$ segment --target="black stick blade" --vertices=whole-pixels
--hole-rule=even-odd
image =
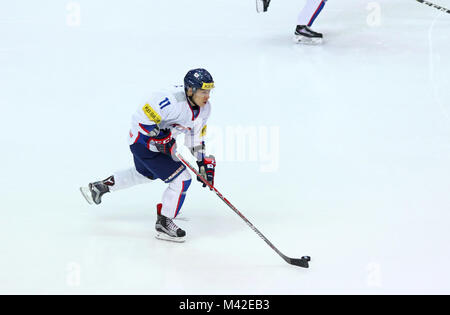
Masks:
[[[295,265],[304,268],[309,268],[309,264],[310,258],[309,256],[304,256],[300,259],[290,258],[288,262],[293,265]]]

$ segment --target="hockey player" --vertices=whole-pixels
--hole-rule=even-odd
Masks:
[[[105,180],[88,183],[88,187],[80,187],[81,192],[89,203],[100,204],[105,193],[112,192],[139,184],[146,183],[159,179],[165,182],[168,186],[162,195],[162,202],[157,205],[156,237],[160,239],[183,242],[185,238],[186,232],[177,226],[172,219],[178,215],[185,199],[186,193],[191,183],[191,177],[187,169],[174,155],[176,148],[176,136],[181,133],[185,134],[185,145],[190,148],[192,154],[196,157],[199,171],[207,181],[213,185],[216,163],[213,156],[205,156],[205,148],[204,137],[211,108],[209,101],[211,91],[214,87],[214,80],[208,71],[204,69],[193,69],[188,72],[184,79],[184,86],[176,86],[173,90],[156,92],[149,99],[145,104],[141,104],[132,117],[131,129],[129,135],[129,142],[134,161],[134,167],[123,171],[116,172]]]
[[[323,34],[314,31],[310,28],[324,7],[327,0],[307,0],[305,5],[298,16],[296,29],[294,35],[294,41],[298,43],[311,44],[316,44],[321,43],[323,38]],[[256,0],[258,12],[263,12],[267,11],[271,0]]]

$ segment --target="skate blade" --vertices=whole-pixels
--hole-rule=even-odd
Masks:
[[[81,193],[88,203],[92,205],[94,203],[92,197],[91,193],[88,187],[80,187],[80,191]]]
[[[185,241],[185,236],[183,237],[172,237],[166,234],[161,232],[157,232],[157,234],[155,236],[156,238],[161,240],[170,241],[174,242],[181,243]]]
[[[323,38],[309,38],[302,36],[295,35],[293,39],[294,42],[298,44],[313,45],[319,45],[323,43]]]

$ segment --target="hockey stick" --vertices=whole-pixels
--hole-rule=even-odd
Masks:
[[[213,186],[205,179],[198,172],[189,162],[185,160],[183,156],[177,152],[175,156],[188,168],[205,184],[212,190],[216,193],[218,197],[224,201],[230,208],[246,222],[248,226],[266,242],[269,246],[289,264],[294,265],[305,268],[309,268],[309,264],[310,258],[309,256],[304,256],[299,259],[295,258],[291,258],[286,256],[277,249],[257,228],[239,211]]]
[[[440,6],[432,3],[428,1],[424,0],[415,0],[418,2],[422,3],[431,7],[433,7],[439,10],[450,14],[450,10]]]
[[[258,13],[266,12],[267,11],[270,4],[271,0],[256,0],[256,9]]]

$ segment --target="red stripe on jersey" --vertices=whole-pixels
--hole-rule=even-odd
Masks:
[[[140,135],[139,131],[138,134],[134,142],[134,144],[137,143],[138,140],[140,136]]]

